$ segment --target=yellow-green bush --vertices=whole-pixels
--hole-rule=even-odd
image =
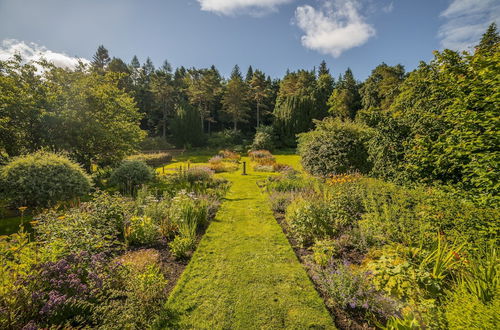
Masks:
[[[91,185],[91,179],[83,170],[79,165],[63,155],[43,151],[39,151],[34,153],[14,158],[5,166],[0,169],[1,193],[16,206],[26,206],[45,207],[53,205],[58,202],[70,200],[84,195],[89,192]]]

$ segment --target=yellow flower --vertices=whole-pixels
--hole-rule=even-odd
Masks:
[[[21,212],[23,212],[29,207],[25,206],[22,206],[18,208]]]

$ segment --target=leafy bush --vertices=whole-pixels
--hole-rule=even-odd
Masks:
[[[109,329],[146,329],[161,311],[167,297],[165,291],[167,281],[161,271],[160,266],[160,256],[157,250],[151,249],[145,250],[131,251],[118,258],[115,262],[122,265],[119,272],[115,275],[120,279],[121,287],[117,290],[113,291],[105,300],[102,305],[97,308],[95,313],[102,328]]]
[[[159,230],[159,226],[153,221],[151,217],[145,216],[132,216],[126,225],[125,229],[126,237],[127,242],[133,245],[137,245],[150,244],[154,243],[159,237],[160,232]]]
[[[270,194],[271,207],[274,212],[283,213],[285,213],[286,210],[288,206],[289,206],[293,199],[293,194],[289,192],[283,192],[275,191]]]
[[[299,134],[298,145],[298,149],[305,170],[314,175],[325,176],[358,171],[362,173],[366,173],[370,170],[371,166],[368,160],[368,155],[365,143],[370,134],[368,129],[360,124],[331,118],[328,118],[322,121],[316,121],[316,128],[310,132]]]
[[[174,239],[169,245],[171,252],[177,260],[178,259],[183,259],[188,257],[190,253],[195,248],[195,244],[196,242],[193,237],[179,235],[174,238]]]
[[[167,163],[171,161],[172,159],[172,155],[168,153],[164,152],[161,152],[157,153],[144,153],[133,155],[127,157],[126,160],[131,161],[141,161],[145,163],[150,166],[159,166]]]
[[[271,165],[275,163],[275,157],[267,150],[253,150],[248,153],[249,156],[251,160],[261,165]]]
[[[140,149],[144,151],[161,150],[166,150],[171,149],[174,147],[164,139],[161,137],[146,137],[140,144]]]
[[[134,194],[140,186],[151,181],[154,177],[153,170],[147,166],[144,162],[136,160],[131,161],[125,161],[116,169],[113,172],[110,179],[110,183],[113,185],[118,186],[122,193],[129,194]]]
[[[327,297],[326,302],[329,307],[337,306],[352,314],[357,314],[362,313],[367,317],[385,319],[391,316],[397,315],[398,309],[395,301],[385,296],[374,288],[369,281],[366,273],[353,272],[348,265],[339,263],[325,268],[316,266],[312,268],[312,277],[319,287],[320,291]]]
[[[37,223],[35,227],[35,232],[38,240],[45,242],[50,242],[54,240],[58,240],[64,242],[65,248],[68,253],[78,253],[81,251],[86,251],[90,253],[95,253],[118,249],[123,247],[124,229],[125,220],[131,212],[132,206],[129,200],[119,196],[114,196],[104,193],[96,194],[94,200],[63,212],[56,210],[48,210],[36,217]]]
[[[64,156],[44,151],[40,151],[35,153],[14,158],[5,166],[0,169],[0,179],[2,187],[2,194],[14,204],[18,206],[26,206],[45,207],[53,205],[58,202],[70,200],[84,195],[89,192],[91,185],[90,177],[85,173],[81,167]]]
[[[208,139],[208,146],[211,148],[224,148],[231,147],[235,145],[241,144],[243,140],[242,132],[238,130],[228,129],[222,130],[224,131],[213,133]]]
[[[494,297],[492,301],[485,303],[479,299],[476,295],[472,294],[466,290],[459,288],[457,291],[453,292],[447,305],[445,314],[449,329],[494,329],[498,328],[498,312],[500,309],[500,299],[498,294]]]
[[[235,171],[239,167],[237,163],[240,158],[240,156],[227,150],[223,150],[217,155],[209,159],[209,168],[216,173]]]
[[[328,240],[324,240],[316,241],[312,247],[313,255],[313,259],[315,263],[322,266],[326,266],[337,252],[335,241],[327,239]]]
[[[261,126],[257,128],[255,136],[251,146],[251,150],[270,150],[274,149],[275,145],[274,143],[275,139],[274,134],[274,130],[272,126]]]
[[[219,151],[218,156],[222,157],[223,159],[227,161],[238,162],[241,158],[241,156],[237,153],[226,149],[224,150]]]
[[[170,217],[173,223],[177,225],[178,231],[182,236],[187,237],[196,238],[197,231],[201,226],[206,225],[208,220],[207,213],[207,205],[206,200],[200,199],[191,194],[186,193],[185,191],[181,191],[173,198],[170,211]]]

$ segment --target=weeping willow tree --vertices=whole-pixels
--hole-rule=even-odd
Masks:
[[[204,135],[201,129],[200,115],[198,110],[194,107],[186,103],[176,105],[174,117],[170,126],[174,143],[177,147],[196,146],[201,146],[204,141]]]
[[[296,146],[296,134],[308,131],[314,127],[313,119],[322,119],[325,115],[323,109],[317,105],[316,98],[312,96],[305,95],[296,95],[287,97],[277,104],[274,113],[275,118],[274,123],[275,130],[279,136],[282,143],[286,146]]]

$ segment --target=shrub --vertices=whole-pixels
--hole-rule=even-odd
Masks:
[[[125,228],[126,238],[127,242],[133,245],[137,245],[150,244],[154,243],[159,237],[159,227],[150,217],[146,216],[132,216],[128,222]]]
[[[300,244],[305,245],[309,245],[318,239],[323,239],[333,237],[338,233],[338,227],[335,221],[335,215],[329,209],[328,205],[318,197],[306,199],[298,197],[287,207],[286,214],[286,220],[291,232]]]
[[[166,150],[171,149],[174,147],[164,139],[161,137],[146,137],[140,144],[140,146],[141,150],[145,151],[158,150]]]
[[[268,178],[267,187],[268,191],[285,192],[303,192],[309,190],[311,190],[315,179],[307,179],[294,173],[287,173],[276,177],[272,177]]]
[[[121,192],[127,194],[135,194],[138,188],[142,185],[149,182],[154,178],[154,174],[152,169],[147,166],[144,162],[136,160],[131,161],[125,161],[116,169],[113,172],[110,179],[110,183],[113,185],[118,186]]]
[[[447,319],[449,329],[494,329],[498,328],[498,312],[500,309],[500,299],[497,294],[492,301],[485,303],[479,299],[476,295],[470,293],[466,290],[460,288],[451,295],[450,300],[446,307],[446,321]]]
[[[263,149],[270,150],[274,149],[275,145],[274,144],[275,137],[274,136],[274,131],[272,126],[261,126],[257,128],[255,136],[251,146],[251,150],[261,150]]]
[[[170,218],[173,223],[177,225],[178,231],[184,237],[196,238],[197,230],[202,226],[206,224],[208,220],[207,213],[207,205],[206,200],[196,198],[196,197],[181,190],[174,198],[173,197],[170,212]]]
[[[275,191],[270,194],[271,207],[274,212],[283,213],[285,213],[286,210],[288,206],[289,206],[293,199],[293,194],[289,192],[283,192]]]
[[[339,263],[340,264],[332,264],[326,268],[317,266],[312,267],[312,277],[322,293],[326,296],[326,304],[331,307],[335,306],[344,309],[352,315],[362,313],[367,317],[385,319],[391,316],[396,316],[398,309],[395,301],[385,296],[371,285],[369,281],[366,273],[360,273],[352,271],[348,265]]]
[[[171,161],[172,159],[172,155],[168,153],[164,152],[159,152],[161,153],[150,153],[146,154],[144,153],[133,155],[127,157],[126,160],[131,161],[141,161],[147,164],[147,165],[156,167],[167,163]]]
[[[322,266],[326,266],[330,261],[334,255],[338,252],[336,249],[336,245],[334,240],[330,240],[321,240],[316,242],[312,247],[313,255],[313,259],[315,263]]]
[[[35,153],[14,158],[5,166],[0,169],[0,180],[2,184],[2,193],[14,204],[18,206],[26,206],[45,207],[53,205],[58,202],[70,200],[84,195],[89,192],[91,185],[90,177],[86,174],[80,166],[70,160],[65,156],[44,151],[40,151]]]
[[[360,124],[347,121],[344,122],[338,119],[328,118],[322,121],[316,121],[316,128],[310,132],[299,134],[299,139],[298,150],[301,157],[303,166],[305,170],[314,175],[325,176],[356,171],[363,173],[367,173],[371,167],[368,161],[368,154],[365,146],[365,142],[369,136],[369,130]]]
[[[157,250],[151,249],[146,250],[130,251],[113,262],[121,265],[119,272],[115,272],[115,276],[119,279],[120,287],[111,292],[95,311],[95,315],[100,325],[100,328],[109,329],[146,329],[161,311],[167,297],[165,292],[167,280],[161,271],[160,264],[160,256]]]
[[[241,157],[238,153],[228,150],[221,150],[220,152],[219,150],[218,156],[222,157],[224,160],[229,161],[238,162],[241,158]]]
[[[179,235],[174,238],[174,239],[169,245],[171,252],[177,260],[178,259],[183,259],[188,257],[190,253],[195,248],[195,244],[196,242],[194,238],[187,236]]]
[[[274,172],[274,169],[273,165],[269,165],[257,164],[253,166],[254,171],[261,172]]]
[[[275,163],[275,159],[273,155],[267,150],[253,150],[248,153],[251,160],[261,165],[271,165]]]
[[[129,200],[119,196],[112,196],[106,193],[96,194],[94,200],[82,204],[78,207],[72,208],[64,212],[56,210],[48,210],[36,217],[37,223],[35,227],[35,232],[38,239],[45,243],[57,240],[63,242],[67,253],[78,253],[81,251],[86,251],[90,253],[95,253],[118,249],[123,247],[124,227],[125,220],[131,212],[132,206]]]
[[[214,172],[210,169],[206,167],[201,166],[197,166],[189,169],[184,173],[185,179],[188,183],[192,184],[209,181],[212,177]]]
[[[213,133],[208,139],[208,146],[211,148],[222,148],[231,147],[235,145],[241,144],[243,140],[242,132],[238,130],[228,129],[222,130],[224,131]]]

